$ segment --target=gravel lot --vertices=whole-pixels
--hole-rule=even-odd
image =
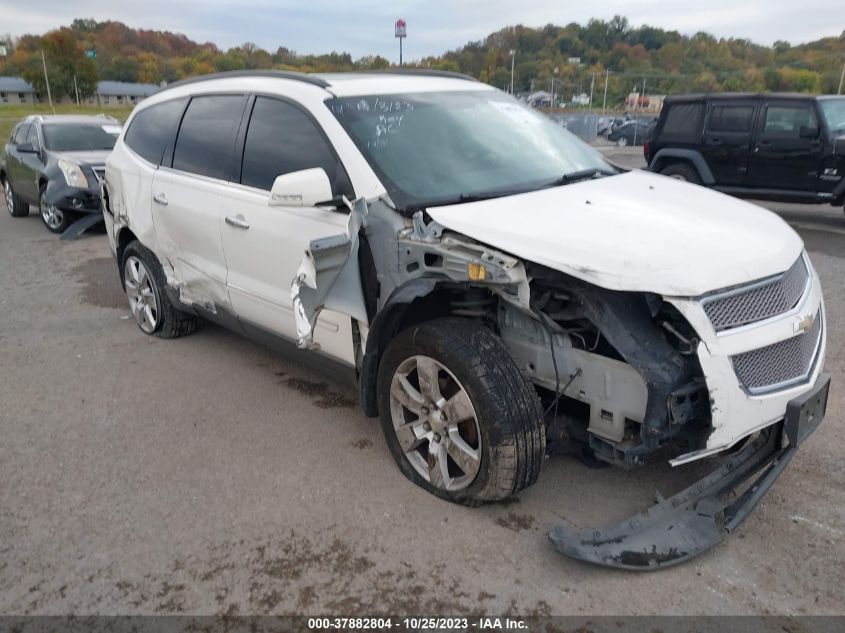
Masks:
[[[75,242],[60,242],[45,230],[37,213],[19,220],[0,212],[0,614],[290,613],[360,615],[387,612],[429,615],[473,612],[527,614],[842,614],[845,567],[845,474],[843,470],[843,342],[839,332],[845,318],[845,217],[840,209],[772,205],[800,230],[825,284],[829,330],[827,367],[835,379],[827,419],[737,534],[716,549],[683,566],[647,575],[594,568],[556,555],[545,533],[556,521],[581,526],[613,522],[652,503],[655,490],[670,494],[701,474],[692,468],[649,467],[629,475],[614,469],[591,470],[570,457],[548,460],[537,485],[508,502],[471,510],[439,501],[406,481],[392,462],[377,423],[360,414],[353,391],[251,342],[209,324],[188,338],[169,342],[144,336],[131,320],[104,234],[90,234]],[[612,154],[635,165],[639,147]]]

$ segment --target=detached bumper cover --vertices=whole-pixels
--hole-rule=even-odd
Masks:
[[[721,467],[673,497],[664,500],[658,493],[657,503],[642,514],[638,514],[603,530],[589,529],[576,533],[561,525],[552,528],[548,536],[555,548],[564,555],[597,565],[634,570],[653,570],[682,563],[714,547],[742,523],[783,471],[804,439],[816,429],[824,417],[830,381],[829,374],[822,374],[809,392],[789,402],[785,419],[763,431],[743,449],[726,460]],[[743,484],[752,481],[740,496],[733,495]]]

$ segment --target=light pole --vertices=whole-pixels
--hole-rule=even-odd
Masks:
[[[609,67],[606,71],[606,77],[605,81],[604,94],[602,114],[606,114],[607,90],[608,92],[609,69]]]
[[[514,93],[514,78],[515,56],[515,50],[511,48],[510,52],[511,60],[511,71],[510,90],[510,94],[513,95]]]
[[[841,94],[842,92],[843,86],[843,82],[845,82],[845,64],[844,62],[837,93],[837,94]]]
[[[551,109],[553,109],[555,104],[555,82],[559,73],[559,68],[555,67],[554,69],[551,84],[552,82],[551,93]]]

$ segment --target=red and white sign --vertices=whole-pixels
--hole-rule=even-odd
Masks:
[[[406,24],[405,20],[400,18],[396,21],[395,26],[395,38],[406,38]]]

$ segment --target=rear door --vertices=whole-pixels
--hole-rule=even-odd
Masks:
[[[759,188],[812,191],[816,189],[823,150],[823,144],[819,129],[819,120],[812,101],[774,99],[763,100],[756,128],[757,134],[750,161],[748,186]],[[817,131],[813,138],[802,137],[802,132],[813,130]]]
[[[298,104],[275,97],[257,96],[251,109],[248,126],[242,136],[243,152],[240,182],[227,190],[220,219],[220,227],[228,270],[227,283],[233,307],[240,318],[263,329],[290,339],[297,339],[291,294],[291,283],[297,273],[305,252],[313,240],[346,233],[350,215],[328,207],[293,207],[269,206],[270,189],[277,176],[317,167],[325,169],[335,193],[353,196],[346,172],[317,122]],[[315,340],[326,353],[349,363],[354,362],[350,317],[327,310],[321,313],[316,325]]]
[[[737,101],[717,101],[710,102],[707,117],[701,151],[711,170],[718,185],[745,185],[751,148],[754,118],[757,110],[756,100]]]
[[[170,158],[166,155],[163,166],[155,173],[152,189],[152,213],[160,248],[174,269],[183,299],[213,311],[222,307],[228,309],[230,304],[226,284],[226,265],[220,233],[224,199],[234,168],[234,145],[247,97],[239,94],[205,95],[193,97],[184,113]]]

